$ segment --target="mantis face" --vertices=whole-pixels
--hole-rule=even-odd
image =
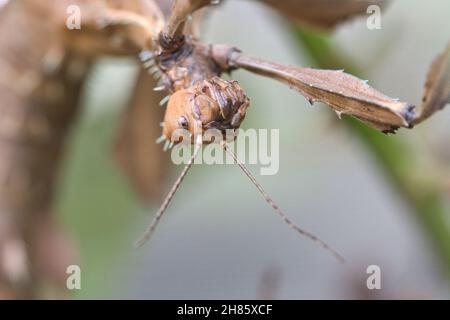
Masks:
[[[226,130],[231,129],[238,129],[245,117],[246,111],[250,104],[250,100],[236,81],[226,81],[214,76],[212,79],[202,81],[190,88],[177,91],[172,96],[169,102],[164,120],[163,133],[164,139],[177,143],[172,138],[175,131],[179,129],[188,130],[192,137],[201,132],[203,132],[209,129],[219,129],[224,135]]]

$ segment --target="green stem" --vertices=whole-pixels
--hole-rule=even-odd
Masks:
[[[344,122],[346,126],[361,142],[377,161],[379,165],[394,186],[402,196],[432,242],[441,259],[447,275],[450,275],[450,216],[440,184],[439,179],[432,174],[423,174],[423,169],[418,163],[414,150],[403,140],[397,136],[387,136],[366,126],[353,118],[346,117]],[[294,28],[295,35],[300,48],[308,55],[312,63],[321,68],[340,69],[344,67],[347,72],[361,76],[361,72],[345,59],[344,55],[337,53],[332,41],[328,35],[303,29]]]

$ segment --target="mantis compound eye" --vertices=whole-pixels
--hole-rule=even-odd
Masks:
[[[178,121],[181,128],[186,129],[188,129],[189,125],[189,123],[186,117],[185,116],[181,116]]]

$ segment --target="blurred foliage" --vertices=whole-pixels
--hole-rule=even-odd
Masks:
[[[82,290],[76,292],[77,298],[86,298],[107,297],[113,293],[109,291],[108,285],[112,285],[110,280],[118,272],[115,260],[123,250],[132,251],[132,235],[125,236],[130,229],[130,222],[136,217],[131,214],[139,211],[136,199],[122,179],[111,157],[111,144],[119,114],[110,111],[95,117],[83,117],[75,130],[72,141],[69,146],[69,152],[64,172],[63,183],[58,199],[59,203],[58,209],[63,221],[74,239],[81,255],[80,259],[82,271]]]
[[[447,274],[450,275],[450,227],[449,223],[450,211],[446,203],[439,178],[432,172],[423,173],[424,168],[417,161],[418,156],[413,148],[399,136],[385,135],[367,126],[354,118],[345,117],[344,122],[346,126],[361,142],[373,156],[388,179],[404,198],[413,213],[433,243],[436,250],[440,256]],[[302,53],[306,53],[311,61],[316,67],[328,69],[344,69],[348,72],[361,77],[363,72],[349,62],[342,53],[337,50],[329,34],[293,27],[293,30]]]

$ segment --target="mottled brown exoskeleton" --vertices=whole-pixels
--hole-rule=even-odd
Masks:
[[[169,101],[163,124],[163,137],[169,141],[172,141],[172,133],[178,129],[187,129],[194,137],[196,129],[200,128],[204,131],[211,129],[216,129],[221,131],[225,135],[226,130],[233,130],[238,129],[245,118],[247,109],[250,105],[250,101],[237,81],[226,81],[218,77],[214,77],[210,79],[201,81],[192,87],[175,92]]]
[[[162,115],[160,109],[149,109],[145,103],[154,104],[155,100],[151,87],[156,86],[155,91],[166,91],[170,94],[161,104],[168,103],[164,118],[161,141],[166,141],[165,149],[176,143],[171,137],[176,129],[186,129],[191,133],[196,152],[179,177],[139,244],[149,238],[200,150],[202,141],[201,132],[212,127],[221,131],[240,128],[251,102],[238,82],[221,79],[221,74],[242,69],[283,82],[298,91],[311,102],[323,102],[340,114],[348,114],[383,132],[392,132],[401,127],[411,128],[444,107],[450,100],[450,46],[435,61],[430,71],[422,104],[417,107],[388,97],[372,88],[365,82],[341,71],[291,67],[246,56],[233,46],[204,44],[196,35],[201,9],[216,2],[212,0],[26,0],[10,1],[0,8],[0,94],[2,101],[0,108],[0,296],[34,297],[39,279],[48,278],[64,287],[65,267],[71,259],[60,252],[70,252],[54,223],[51,213],[56,184],[66,138],[77,114],[83,85],[94,62],[102,55],[115,55],[139,58],[143,65],[133,97],[122,124],[117,145],[118,160],[138,194],[144,199],[159,192],[160,168],[150,169],[149,162],[163,164],[165,159],[157,152],[147,133],[155,131],[152,123]],[[381,4],[383,0],[260,0],[300,23],[328,29],[350,16],[364,13],[369,4]],[[265,192],[251,173],[228,148],[225,141],[222,145],[262,194],[266,200],[288,225],[330,251],[342,262],[342,257],[321,240],[293,224]],[[82,29],[67,30],[67,7],[77,5],[82,11]],[[14,269],[5,260],[17,262]]]

